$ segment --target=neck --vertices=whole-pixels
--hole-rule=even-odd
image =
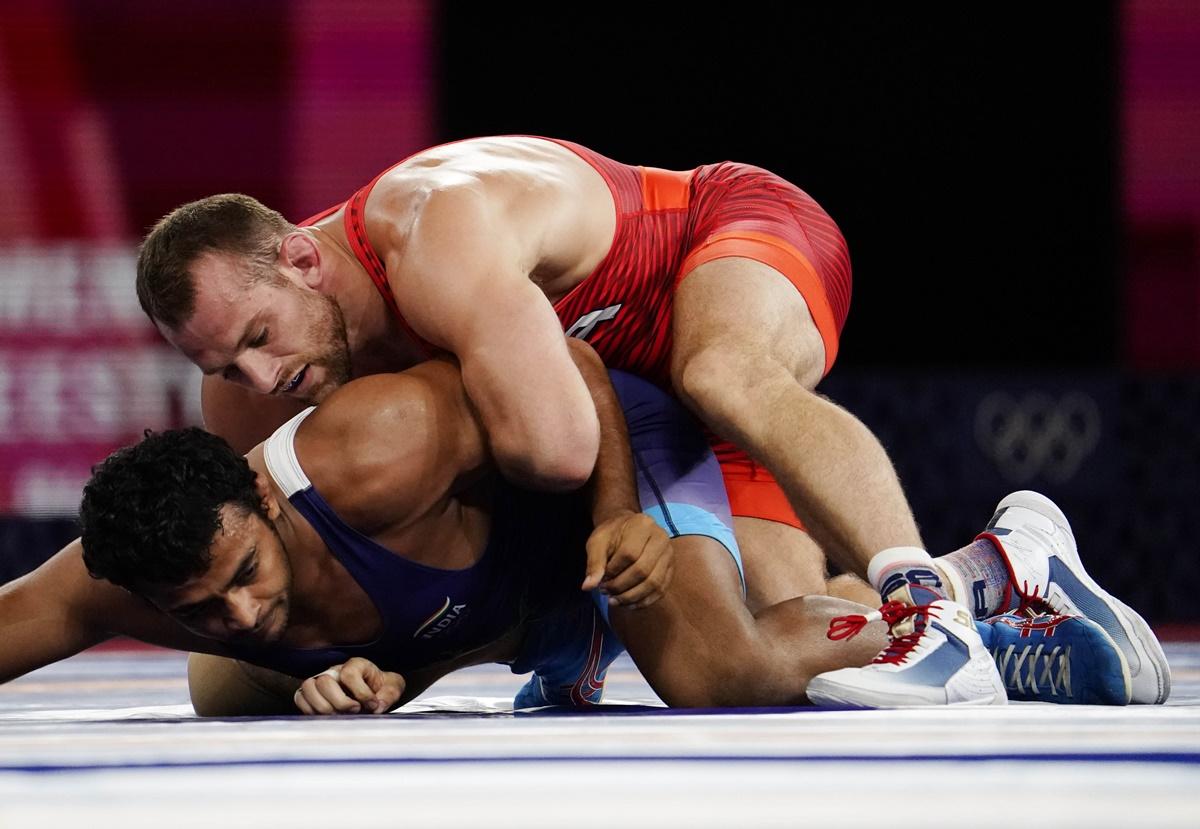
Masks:
[[[323,282],[328,286],[326,291],[337,303],[345,319],[347,338],[352,358],[354,376],[402,370],[418,362],[419,353],[414,350],[406,335],[399,329],[377,288],[349,247],[339,222],[336,228],[310,228],[311,233],[322,253]]]

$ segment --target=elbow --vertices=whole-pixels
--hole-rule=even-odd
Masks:
[[[528,441],[493,441],[493,453],[497,463],[505,476],[520,484],[547,491],[567,491],[580,488],[589,481],[596,462],[599,446],[599,423],[593,418],[590,422],[555,435],[543,434]]]

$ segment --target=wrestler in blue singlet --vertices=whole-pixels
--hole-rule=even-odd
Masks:
[[[404,559],[347,525],[332,510],[304,474],[293,449],[294,433],[311,408],[280,428],[264,445],[270,475],[375,604],[383,625],[380,635],[368,644],[309,649],[244,644],[233,646],[240,658],[301,678],[360,655],[384,669],[404,674],[486,645],[523,624],[526,632],[511,668],[514,673],[535,672],[513,703],[518,708],[560,704],[586,705],[600,702],[606,669],[624,648],[607,622],[607,597],[595,590],[590,598],[577,589],[583,577],[585,543],[592,527],[586,499],[575,493],[553,494],[524,491],[494,475],[491,511],[492,526],[487,547],[474,566],[456,571],[433,568]],[[708,535],[726,546],[742,571],[719,465],[693,418],[676,402],[647,381],[616,371],[609,372],[627,418],[636,465],[641,507],[672,536]]]

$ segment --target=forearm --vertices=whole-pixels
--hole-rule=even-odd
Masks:
[[[596,413],[587,389],[574,366],[562,358],[563,354],[545,356],[540,362],[526,359],[501,360],[497,355],[504,353],[497,348],[484,353],[462,355],[462,380],[485,428],[491,453],[497,465],[506,477],[522,486],[549,491],[565,491],[579,488],[588,481],[594,465],[598,440]],[[561,353],[563,344],[555,344]]]
[[[571,355],[582,376],[595,406],[600,427],[600,444],[597,459],[590,482],[593,523],[597,526],[618,514],[640,510],[633,459],[624,412],[604,365],[593,349],[581,340],[569,338],[568,342]]]

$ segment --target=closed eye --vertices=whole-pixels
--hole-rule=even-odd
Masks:
[[[256,564],[252,564],[242,571],[236,581],[239,586],[244,586],[251,583],[254,579],[257,569]]]
[[[260,348],[267,343],[269,336],[269,329],[264,328],[255,338],[248,343],[248,346],[252,348]]]

